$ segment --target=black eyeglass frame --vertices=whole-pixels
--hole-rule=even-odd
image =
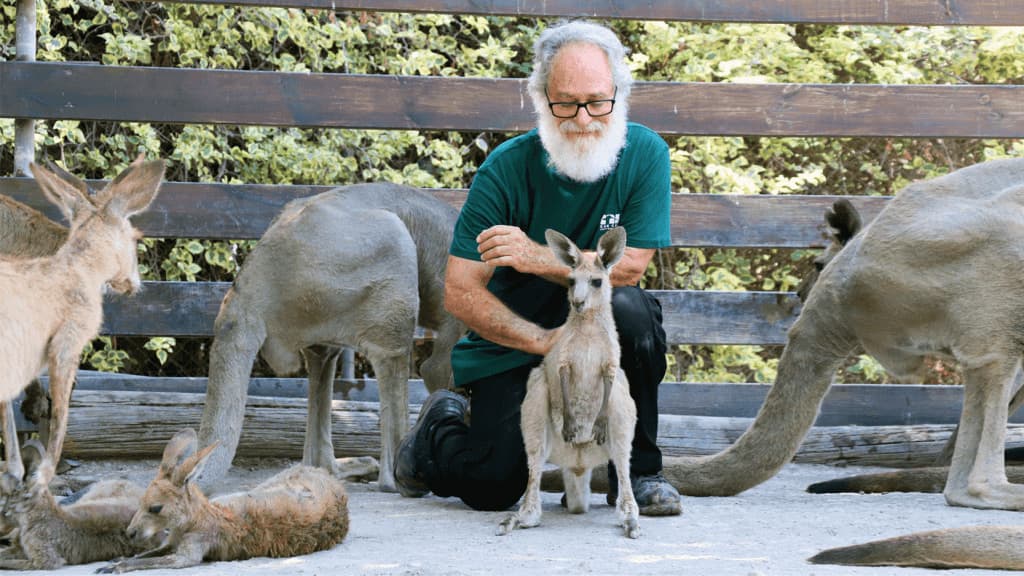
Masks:
[[[589,116],[593,118],[603,117],[609,115],[613,112],[617,94],[617,84],[613,92],[613,97],[609,99],[602,99],[589,101],[581,103],[573,102],[551,102],[545,86],[544,91],[545,95],[551,114],[555,117],[561,119],[569,119],[574,118],[578,115],[580,108],[586,108]],[[576,108],[573,114],[569,116],[560,115],[555,112],[555,106],[567,106],[573,104]],[[595,104],[602,104],[604,103],[610,103],[610,107],[608,111],[600,114],[595,114],[591,112],[590,105]]]

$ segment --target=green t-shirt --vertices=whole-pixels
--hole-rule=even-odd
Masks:
[[[670,245],[670,163],[667,144],[653,131],[639,124],[629,123],[626,142],[614,170],[600,181],[589,183],[577,182],[560,175],[548,163],[548,158],[536,129],[508,140],[493,151],[477,171],[456,225],[450,251],[453,256],[480,261],[475,237],[485,229],[498,224],[518,226],[534,241],[545,244],[544,230],[552,228],[571,238],[582,250],[594,250],[602,232],[618,225],[626,227],[628,247],[658,248]],[[566,288],[533,275],[520,273],[510,267],[497,267],[487,288],[517,314],[547,328],[561,326],[567,315]],[[491,343],[472,331],[457,343],[451,356],[455,385],[460,386],[524,365],[540,363],[541,357]]]

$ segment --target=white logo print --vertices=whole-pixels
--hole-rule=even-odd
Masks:
[[[616,227],[619,223],[620,215],[618,214],[606,214],[601,217],[600,224],[600,230],[609,230]]]

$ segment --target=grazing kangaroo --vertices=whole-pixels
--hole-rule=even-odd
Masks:
[[[906,187],[823,268],[789,334],[775,382],[753,424],[730,448],[714,456],[674,459],[666,464],[664,474],[685,495],[732,495],[747,489],[773,476],[792,457],[815,418],[836,369],[848,355],[863,351],[875,357],[892,373],[901,377],[915,374],[927,354],[949,357],[959,361],[965,375],[965,399],[945,494],[949,504],[982,508],[1024,509],[1024,487],[1007,482],[1003,454],[1008,405],[1020,368],[1024,342],[1020,313],[1024,275],[1020,248],[1024,243],[1024,158],[982,163]]]
[[[589,509],[591,473],[594,467],[611,459],[616,468],[618,485],[617,513],[627,537],[639,538],[639,509],[633,494],[629,476],[630,454],[636,419],[636,410],[625,375],[619,365],[619,343],[611,307],[612,288],[609,277],[611,269],[623,255],[626,239],[625,228],[617,227],[602,235],[594,259],[588,258],[564,235],[549,229],[544,236],[557,259],[572,269],[568,281],[569,314],[555,343],[541,364],[531,371],[521,412],[521,427],[528,460],[529,480],[520,508],[499,524],[498,535],[505,535],[515,529],[538,526],[541,516],[540,489],[544,464],[549,461],[561,466],[568,511],[582,514]]]
[[[219,442],[200,480],[205,486],[223,476],[232,462],[241,433],[249,376],[258,352],[280,376],[297,372],[305,365],[309,376],[308,413],[302,463],[336,471],[331,432],[331,412],[333,383],[338,357],[344,346],[354,346],[368,357],[380,385],[381,457],[378,482],[382,491],[396,491],[392,464],[400,440],[408,427],[408,381],[415,324],[437,331],[433,351],[420,370],[429,391],[451,386],[450,351],[466,328],[443,309],[443,280],[457,209],[431,195],[411,187],[382,183],[350,185],[288,203],[253,249],[224,299],[215,323],[206,400],[199,433],[202,445]]]
[[[7,495],[0,518],[0,532],[10,535],[12,546],[0,552],[0,568],[20,570],[39,569],[52,570],[65,566],[112,559],[141,552],[143,547],[129,539],[125,531],[141,500],[144,488],[126,480],[108,480],[95,483],[77,495],[75,501],[58,503],[48,487],[55,474],[55,463],[38,441],[30,439],[22,449],[27,471],[23,482]]]
[[[67,424],[67,411],[82,348],[98,333],[102,320],[102,295],[106,286],[119,293],[134,293],[140,286],[136,245],[139,234],[128,221],[129,217],[146,209],[157,194],[165,169],[163,161],[144,162],[141,156],[92,198],[85,183],[60,169],[45,169],[34,164],[30,167],[40,188],[48,199],[59,207],[71,224],[66,241],[52,256],[24,259],[0,259],[0,291],[4,296],[0,306],[0,402],[8,402],[2,411],[5,452],[8,464],[6,483],[19,478],[22,470],[9,402],[46,367],[49,371],[52,406],[47,451],[55,461],[59,460]]]
[[[205,561],[226,561],[262,557],[284,557],[297,556],[331,548],[344,539],[349,529],[348,499],[344,484],[324,469],[297,465],[280,472],[249,491],[225,495],[209,501],[193,480],[216,445],[208,446],[197,452],[197,436],[193,429],[185,429],[174,436],[166,446],[157,475],[146,489],[139,507],[127,529],[129,536],[142,541],[161,540],[157,547],[134,557],[111,563],[99,571],[106,573],[116,573],[155,568],[183,568],[197,565]]]

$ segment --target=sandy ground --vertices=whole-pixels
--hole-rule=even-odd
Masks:
[[[727,498],[685,498],[683,516],[667,518],[641,518],[642,538],[630,541],[616,524],[613,509],[604,503],[604,495],[594,495],[592,508],[586,515],[569,515],[559,505],[559,494],[545,493],[542,526],[498,537],[494,530],[507,513],[473,512],[456,499],[443,499],[431,496],[415,500],[378,492],[375,483],[350,483],[351,532],[345,541],[333,549],[297,558],[279,559],[258,558],[240,562],[208,564],[183,571],[155,570],[149,574],[252,575],[388,575],[421,576],[580,574],[651,574],[737,576],[868,574],[909,576],[936,573],[924,569],[815,566],[804,560],[821,549],[914,531],[975,524],[1009,524],[1022,522],[1019,513],[950,508],[939,494],[839,495],[810,495],[803,490],[808,483],[868,469],[789,464],[777,477],[739,496]],[[121,474],[145,484],[155,472],[156,462],[107,462],[84,462],[66,476],[72,484]],[[247,461],[233,469],[226,486],[248,487],[290,463],[286,460]],[[102,563],[62,568],[57,575],[91,575]],[[959,570],[953,575],[1006,574],[997,571]]]

